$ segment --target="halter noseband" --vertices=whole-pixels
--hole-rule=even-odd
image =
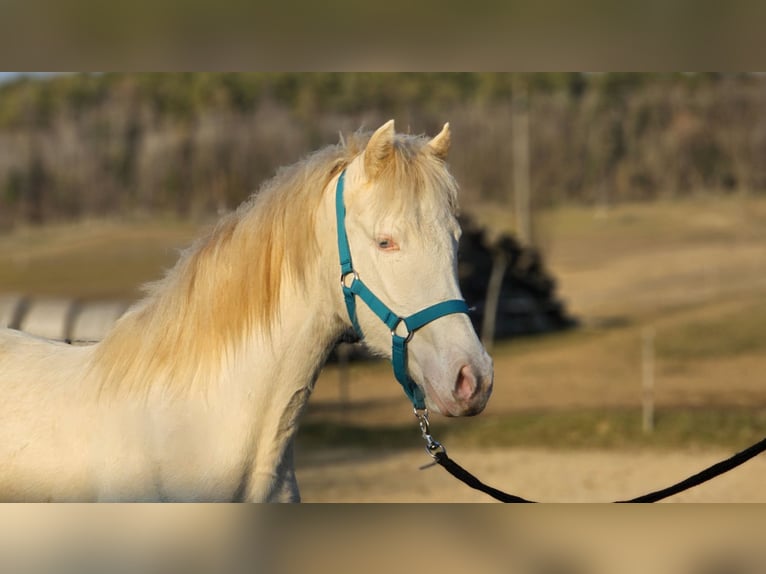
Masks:
[[[448,300],[437,303],[406,317],[401,317],[395,313],[378,298],[372,292],[362,281],[353,266],[345,225],[345,206],[343,197],[345,174],[345,169],[339,176],[336,186],[336,207],[338,247],[341,270],[340,280],[347,310],[353,327],[360,339],[365,339],[358,323],[356,309],[356,296],[359,296],[375,315],[390,329],[392,340],[392,364],[395,377],[417,410],[425,409],[424,393],[411,378],[407,370],[407,345],[416,331],[431,322],[446,315],[470,312],[466,303],[463,299]],[[396,333],[402,324],[407,331],[402,335]],[[349,276],[352,280],[347,284]]]

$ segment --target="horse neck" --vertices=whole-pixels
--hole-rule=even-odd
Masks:
[[[338,282],[339,266],[335,235],[334,193],[329,185],[323,190],[321,200],[316,211],[306,214],[313,220],[304,224],[314,230],[316,243],[316,256],[306,261],[306,267],[298,274],[283,265],[277,307],[270,322],[256,326],[249,331],[244,347],[243,358],[264,378],[271,378],[263,386],[268,386],[272,383],[288,387],[301,387],[311,382],[345,327],[341,317],[344,310]],[[288,236],[299,230],[288,230]]]
[[[267,267],[257,268],[246,256],[262,246],[248,244],[245,226],[253,224],[245,214],[224,222],[213,235],[190,252],[147,299],[128,312],[99,347],[94,363],[102,380],[101,391],[108,389],[176,396],[201,388],[209,398],[211,387],[222,384],[229,394],[237,388],[249,396],[278,384],[286,392],[310,386],[332,345],[344,328],[340,315],[342,304],[337,283],[338,266],[334,235],[335,227],[331,193],[325,188],[317,212],[309,213],[317,236],[317,251],[299,277],[284,266],[277,269],[269,267],[270,257],[259,258]],[[265,276],[281,273],[277,302],[266,320],[259,306],[270,301],[256,291]],[[219,267],[211,264],[213,251]]]
[[[339,267],[333,222],[328,217],[333,207],[324,201],[315,215],[318,246],[317,256],[312,262],[312,269],[305,270],[305,280],[301,281],[289,275],[283,277],[282,288],[274,321],[267,330],[262,328],[253,330],[245,347],[247,351],[243,357],[248,373],[257,370],[261,380],[260,388],[268,393],[276,387],[283,391],[293,394],[297,391],[311,387],[330,350],[345,328],[340,314],[344,312],[338,280]]]

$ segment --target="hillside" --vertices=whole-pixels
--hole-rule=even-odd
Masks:
[[[338,142],[340,134],[372,128],[393,117],[401,131],[435,133],[445,121],[451,121],[454,145],[449,162],[464,187],[464,204],[470,208],[488,202],[509,206],[514,189],[513,154],[514,122],[528,121],[531,188],[535,208],[574,203],[607,207],[628,201],[693,196],[702,193],[730,194],[737,190],[760,195],[766,188],[766,77],[760,75],[652,74],[264,74],[255,74],[100,74],[26,78],[0,84],[0,231],[19,225],[130,213],[167,213],[192,221],[235,207],[280,167],[317,148]]]

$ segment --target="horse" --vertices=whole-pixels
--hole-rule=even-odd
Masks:
[[[160,280],[145,287],[145,297],[129,308],[100,343],[76,347],[3,328],[0,338],[0,500],[13,501],[300,501],[293,463],[293,445],[300,418],[322,366],[337,340],[355,324],[373,354],[391,357],[393,330],[361,303],[352,319],[344,306],[344,278],[339,285],[337,197],[334,193],[343,177],[344,234],[354,262],[353,274],[401,317],[439,301],[460,298],[456,260],[460,230],[456,219],[458,186],[445,163],[451,139],[448,123],[434,138],[396,133],[392,119],[370,134],[362,133],[314,152],[289,168],[282,168],[236,211],[224,216],[209,233],[182,252],[176,265]],[[408,335],[406,371],[430,410],[449,416],[475,415],[484,409],[493,387],[493,365],[465,313],[453,310]]]

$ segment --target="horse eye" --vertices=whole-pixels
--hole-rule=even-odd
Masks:
[[[398,249],[398,245],[396,243],[392,238],[387,236],[377,238],[377,245],[379,249],[387,251],[396,250]]]

